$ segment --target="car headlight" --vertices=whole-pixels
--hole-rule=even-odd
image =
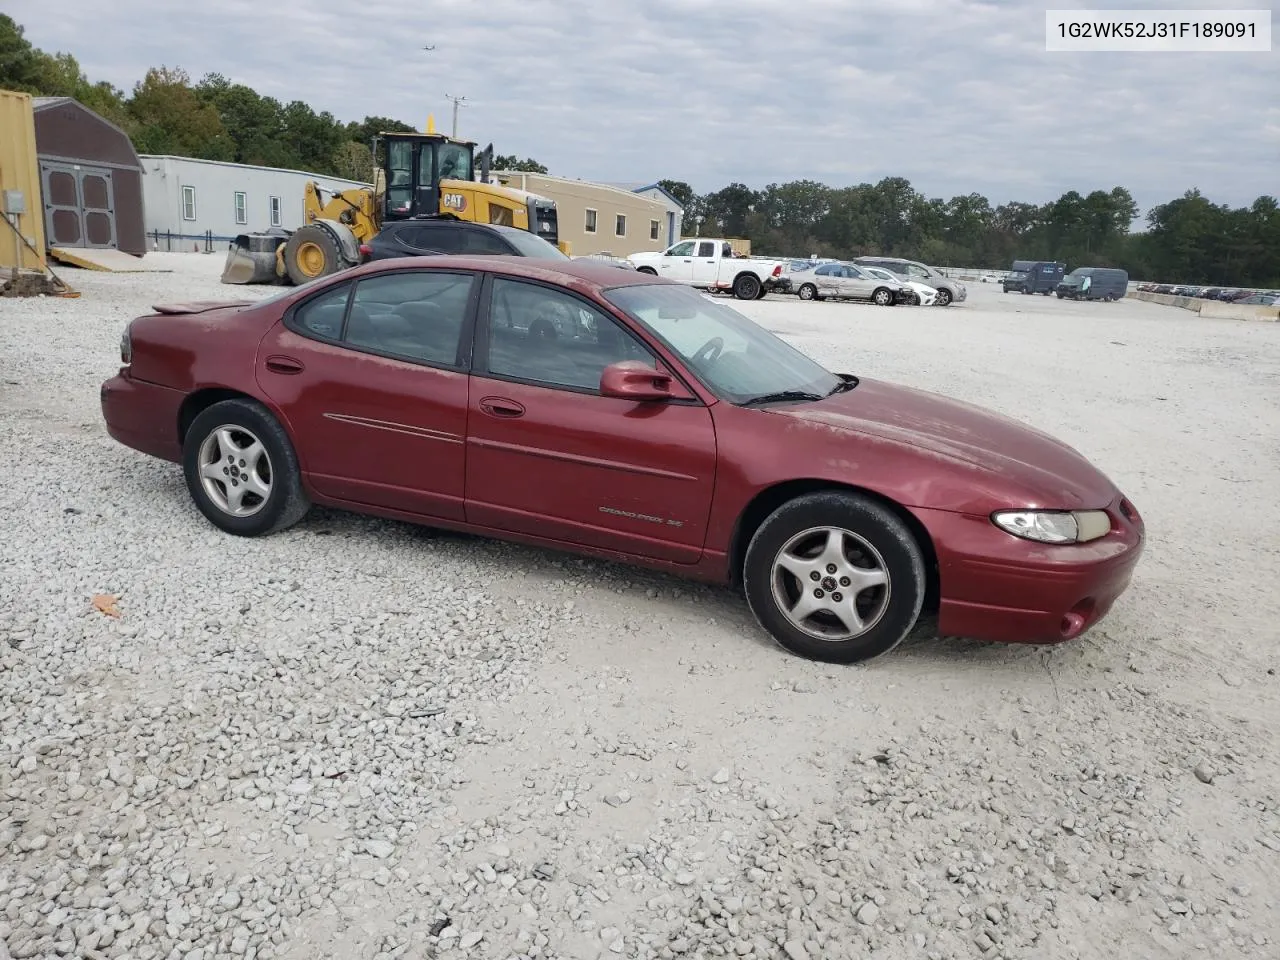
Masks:
[[[1073,511],[1012,510],[994,513],[991,518],[998,527],[1015,536],[1032,541],[1057,544],[1089,542],[1106,535],[1112,529],[1109,515],[1102,510]]]
[[[121,336],[120,343],[120,354],[122,363],[126,365],[131,363],[132,348],[130,332],[127,326]]]

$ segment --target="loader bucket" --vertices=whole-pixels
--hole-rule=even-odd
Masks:
[[[260,284],[278,282],[276,249],[287,240],[287,234],[282,233],[254,234],[240,234],[229,246],[220,282],[228,284]]]

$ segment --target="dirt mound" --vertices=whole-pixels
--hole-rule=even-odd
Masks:
[[[0,297],[25,297],[45,295],[52,296],[60,296],[70,292],[69,288],[59,280],[40,274],[23,274],[0,283]]]

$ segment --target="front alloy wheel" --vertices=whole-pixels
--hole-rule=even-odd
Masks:
[[[868,659],[891,651],[914,629],[922,609],[928,580],[922,549],[904,521],[885,503],[850,491],[832,489],[798,497],[781,505],[758,527],[747,547],[742,573],[747,600],[758,621],[780,645],[802,657],[844,664]]]
[[[825,526],[807,529],[790,538],[774,555],[772,584],[773,598],[792,626],[817,639],[832,641],[850,640],[863,635],[877,623],[887,608],[891,593],[891,586],[883,558],[867,541],[851,531],[836,527]]]

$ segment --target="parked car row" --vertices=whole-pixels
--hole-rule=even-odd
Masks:
[[[828,299],[865,300],[885,306],[901,304],[932,306],[944,306],[967,299],[967,290],[963,284],[949,279],[933,268],[917,262],[897,258],[863,257],[848,261],[818,258],[791,261],[785,266],[778,283],[782,291],[794,294],[805,300],[824,300]]]
[[[807,300],[843,299],[864,300],[884,305],[904,304],[945,306],[968,298],[965,285],[920,262],[888,257],[861,257],[851,261],[816,258],[785,261],[737,255],[727,239],[701,237],[683,240],[662,251],[636,253],[624,258],[608,253],[577,257],[680,282],[711,293],[727,293],[744,300],[758,299],[771,292],[791,293]],[[405,257],[452,255],[518,256],[561,261],[570,259],[561,250],[534,234],[508,226],[458,221],[444,218],[417,218],[389,223],[360,250],[361,263]]]
[[[1208,287],[1142,283],[1137,286],[1138,291],[1211,300],[1256,305],[1280,305],[1280,290],[1261,290],[1225,287]]]

